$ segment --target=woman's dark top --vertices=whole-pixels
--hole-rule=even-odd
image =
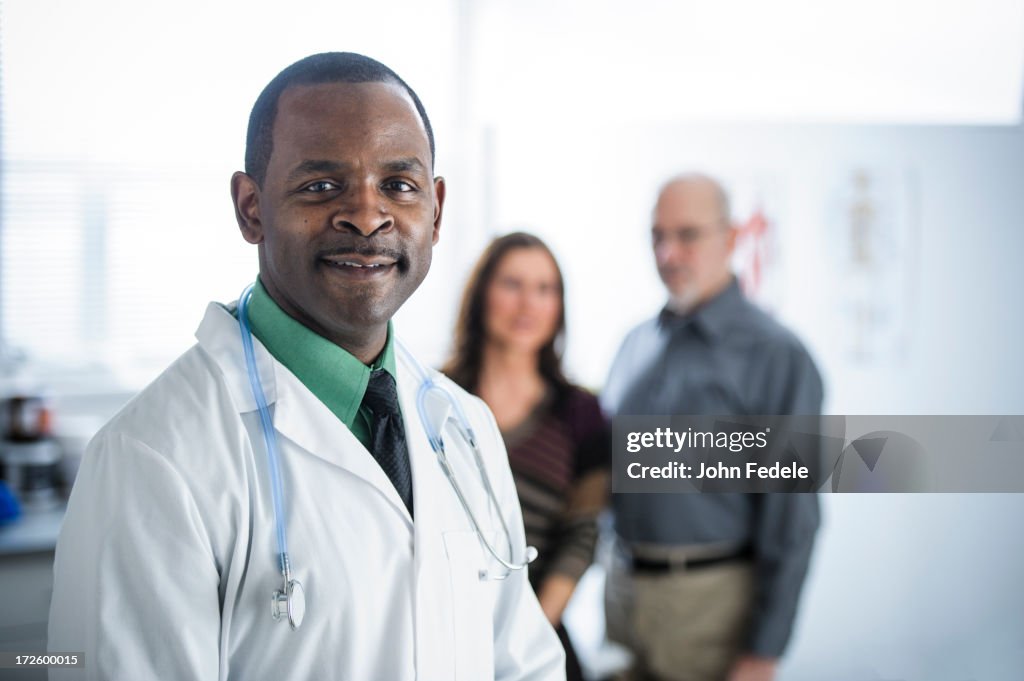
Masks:
[[[607,473],[610,469],[610,433],[596,397],[581,388],[571,386],[559,392],[551,388],[532,413],[518,426],[502,433],[504,438],[523,513],[527,542],[538,549],[538,558],[530,565],[529,574],[531,583],[536,591],[549,574],[562,574],[577,581],[592,562],[597,536],[596,518],[607,499]]]

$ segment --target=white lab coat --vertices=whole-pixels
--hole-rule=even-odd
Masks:
[[[416,408],[417,374],[398,352],[397,376],[413,478],[415,523],[378,463],[336,416],[256,340],[257,362],[278,435],[289,547],[294,575],[305,587],[308,611],[299,631],[271,618],[270,597],[281,581],[265,449],[246,370],[236,319],[224,307],[211,303],[197,333],[198,342],[118,414],[91,442],[78,475],[57,547],[48,646],[51,651],[85,651],[85,670],[51,672],[51,678],[238,680],[407,680],[564,679],[563,651],[522,570],[503,581],[480,581],[479,569],[499,567],[486,555],[429,445]],[[442,376],[438,380],[459,400],[477,434],[501,509],[511,530],[517,561],[523,553],[524,535],[521,513],[499,431],[487,407]],[[427,405],[434,423],[447,423],[445,442],[463,490],[499,551],[508,549],[467,447],[449,419],[447,401],[431,400]]]

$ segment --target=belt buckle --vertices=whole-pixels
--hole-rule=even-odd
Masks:
[[[667,560],[669,567],[669,572],[673,573],[680,572],[687,572],[688,556],[684,553],[673,552],[669,554]]]

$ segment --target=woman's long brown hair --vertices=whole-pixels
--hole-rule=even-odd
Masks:
[[[560,303],[560,314],[555,334],[539,350],[539,372],[560,398],[570,386],[561,369],[561,352],[565,331],[564,280],[557,262],[547,245],[536,236],[523,232],[515,232],[497,238],[487,247],[475,266],[464,290],[454,335],[454,346],[452,355],[442,371],[467,391],[477,394],[482,367],[483,351],[486,340],[485,317],[486,294],[501,260],[511,251],[517,249],[539,249],[546,253],[554,264],[557,275]]]

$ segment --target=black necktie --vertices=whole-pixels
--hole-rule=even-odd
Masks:
[[[371,372],[370,378],[362,404],[372,412],[371,439],[370,451],[395,487],[411,515],[413,511],[413,499],[411,473],[403,422],[398,404],[397,387],[394,379],[389,372],[381,369]]]

